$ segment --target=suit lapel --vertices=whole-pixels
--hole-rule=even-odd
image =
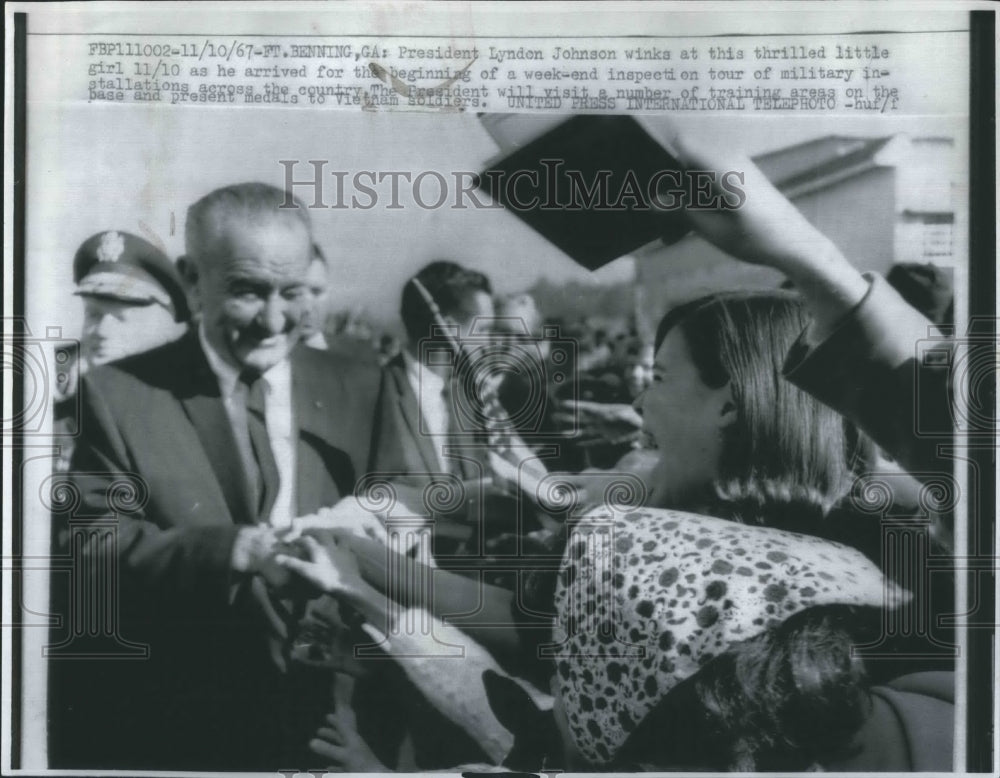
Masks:
[[[399,412],[420,457],[421,461],[427,472],[437,472],[442,470],[442,465],[431,437],[421,430],[421,418],[417,398],[409,381],[404,360],[399,355],[390,364],[389,372],[394,382],[398,401]]]
[[[232,516],[237,523],[252,523],[256,521],[257,512],[251,501],[249,490],[230,422],[221,398],[216,377],[212,372],[195,337],[190,337],[189,349],[191,370],[189,386],[178,397],[198,436]]]
[[[295,425],[298,435],[296,443],[297,464],[296,481],[296,502],[300,514],[312,512],[318,507],[333,505],[342,495],[327,469],[325,457],[329,454],[337,433],[337,415],[344,410],[341,406],[345,399],[337,394],[340,385],[330,380],[332,371],[324,371],[323,375],[318,374],[316,364],[306,348],[301,346],[292,353],[292,399]]]

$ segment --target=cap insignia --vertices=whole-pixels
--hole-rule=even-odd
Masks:
[[[112,263],[119,260],[125,249],[124,239],[121,234],[116,231],[103,233],[97,252],[97,257],[100,262]]]

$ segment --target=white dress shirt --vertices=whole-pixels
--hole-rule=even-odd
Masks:
[[[442,449],[449,431],[449,420],[451,411],[449,399],[445,394],[446,379],[432,370],[422,365],[404,350],[402,354],[409,383],[417,399],[421,418],[420,433],[429,436],[442,471],[450,471],[452,465],[443,457]]]
[[[296,457],[297,434],[292,404],[290,363],[286,358],[260,376],[264,383],[266,429],[279,475],[278,493],[268,519],[273,527],[288,527],[297,513],[295,497]],[[199,339],[210,367],[218,379],[221,395],[248,478],[255,480],[259,478],[257,462],[253,455],[247,420],[248,387],[240,379],[240,370],[223,360],[207,341],[202,324],[198,330]]]
[[[325,351],[329,349],[329,345],[324,333],[321,331],[317,331],[302,340],[306,346],[316,349]]]

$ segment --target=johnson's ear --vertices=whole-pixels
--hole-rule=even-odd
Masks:
[[[497,719],[507,730],[516,735],[543,715],[526,691],[516,682],[491,670],[485,670],[482,675],[488,702],[493,713]]]

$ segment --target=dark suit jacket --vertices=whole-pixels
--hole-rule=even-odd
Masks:
[[[872,274],[870,290],[860,303],[820,342],[811,346],[803,336],[791,350],[784,367],[786,378],[852,421],[919,480],[951,483],[955,459],[951,445],[954,439],[953,404],[950,390],[954,341],[941,336],[931,322],[907,303],[883,278]],[[942,566],[915,586],[912,570],[928,571],[928,563],[953,554],[954,510],[950,507],[935,512],[920,499],[909,510],[891,500],[883,506],[881,517],[857,509],[868,501],[853,494],[824,523],[835,532],[832,538],[860,549],[881,566],[886,573],[914,593],[906,609],[927,624],[927,629],[901,630],[880,638],[881,654],[899,654],[899,659],[883,656],[870,662],[869,673],[911,672],[954,667],[955,633],[949,614],[955,613],[955,571]],[[876,471],[865,475],[866,482],[893,491],[893,475]],[[888,541],[898,545],[896,553],[888,553]],[[943,492],[960,494],[957,483]]]
[[[491,488],[491,477],[486,457],[487,445],[466,435],[460,435],[448,442],[467,464],[464,469],[466,501],[447,514],[434,513],[433,549],[439,565],[446,568],[454,562],[461,569],[468,569],[469,557],[477,558],[485,570],[491,565],[490,558],[494,553],[504,555],[507,566],[514,563],[509,557],[516,553],[513,538],[538,528],[534,506],[528,496],[513,496]],[[409,381],[402,356],[398,356],[386,364],[385,414],[396,436],[384,444],[384,462],[391,463],[395,471],[408,474],[410,483],[430,482],[436,479],[451,479],[456,476],[447,475],[438,455],[441,439],[429,435],[422,426],[418,399]],[[512,578],[502,577],[492,583],[511,587]],[[487,554],[480,558],[480,547]]]
[[[953,443],[953,412],[950,388],[953,341],[940,335],[930,321],[912,307],[881,277],[872,275],[869,293],[822,342],[810,347],[803,336],[791,349],[784,367],[785,378],[851,420],[918,479],[925,480],[951,475],[955,458],[941,451]]]
[[[229,572],[229,559],[238,527],[256,522],[235,443],[215,378],[193,333],[171,344],[90,372],[82,383],[81,436],[73,456],[70,478],[81,498],[73,513],[56,517],[56,537],[78,544],[85,564],[98,571],[102,543],[71,529],[71,520],[93,527],[117,513],[115,553],[119,617],[115,627],[124,641],[149,646],[148,659],[52,663],[56,720],[49,744],[59,765],[76,767],[266,769],[282,767],[289,739],[303,734],[282,732],[290,719],[286,680],[273,660],[275,628],[258,584]],[[298,429],[296,490],[299,514],[310,513],[352,492],[356,480],[374,467],[380,436],[394,437],[381,421],[382,375],[377,365],[301,347],[291,354],[294,416]],[[134,499],[117,487],[124,481],[134,483]]]
[[[386,404],[387,412],[392,413],[397,436],[394,448],[394,457],[401,470],[412,473],[436,473],[444,470],[435,445],[435,440],[422,430],[420,410],[418,400],[409,381],[403,355],[398,355],[386,364]]]

